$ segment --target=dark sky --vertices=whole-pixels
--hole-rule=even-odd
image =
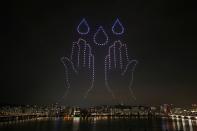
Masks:
[[[59,59],[63,56],[67,56],[70,54],[72,42],[77,40],[78,36],[76,28],[82,18],[86,18],[91,28],[95,30],[96,25],[103,25],[108,31],[116,18],[120,19],[125,28],[125,34],[120,39],[127,43],[130,56],[134,57],[139,61],[134,74],[134,83],[133,88],[137,99],[136,104],[149,104],[172,103],[180,105],[195,103],[197,102],[197,76],[196,27],[196,14],[191,3],[184,1],[159,0],[147,1],[137,0],[128,2],[113,0],[115,1],[95,2],[68,2],[66,0],[63,2],[26,1],[14,2],[10,1],[2,6],[4,7],[2,12],[1,25],[1,80],[0,103],[23,104],[31,104],[54,103],[65,93],[64,76],[64,68]],[[102,96],[102,94],[96,93],[95,98],[90,101],[94,104],[101,104],[106,102]],[[98,75],[95,88],[99,89],[104,91],[102,78],[101,80],[102,75]]]

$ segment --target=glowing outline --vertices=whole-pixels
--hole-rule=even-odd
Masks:
[[[64,61],[62,60],[65,59],[72,65],[72,67],[73,71],[77,74],[76,75],[78,74],[78,70],[75,67],[73,63],[73,56],[74,50],[74,46],[77,46],[78,48],[78,52],[77,50],[78,55],[77,66],[79,70],[79,65],[80,51],[80,47],[79,43],[82,41],[84,42],[85,48],[83,54],[83,58],[84,56],[83,60],[83,65],[82,65],[83,67],[88,66],[88,69],[90,69],[91,62],[90,62],[89,60],[88,65],[85,65],[84,63],[86,63],[85,60],[86,60],[85,57],[86,47],[89,47],[88,58],[90,60],[91,60],[92,57],[92,76],[91,85],[86,92],[84,96],[84,98],[87,98],[88,95],[91,90],[93,89],[94,85],[95,74],[94,59],[94,55],[92,54],[92,50],[90,46],[86,41],[87,40],[85,40],[81,38],[79,38],[77,42],[73,42],[72,50],[71,52],[70,59],[67,57],[63,57],[61,58],[61,62],[62,62],[65,68],[66,79],[65,82],[67,83],[65,83],[67,87],[66,96],[63,97],[66,97],[67,96],[70,86],[68,71],[68,67]]]
[[[108,76],[107,71],[108,73],[107,69],[110,69],[108,70],[110,71],[112,65],[111,64],[112,60],[111,62],[110,50],[113,48],[115,51],[115,47],[116,43],[119,43],[120,45],[119,49],[120,53],[120,57],[121,57],[122,54],[121,49],[123,47],[125,47],[126,58],[127,63],[125,69],[122,69],[122,66],[121,67],[121,68],[120,68],[122,72],[121,71],[121,76],[124,76],[125,74],[128,70],[128,66],[134,62],[135,62],[135,64],[132,70],[131,71],[131,80],[129,82],[128,88],[130,92],[131,96],[135,101],[136,99],[136,98],[133,92],[132,88],[134,76],[133,75],[136,65],[139,62],[136,60],[128,60],[128,57],[126,44],[122,44],[120,40],[116,41],[112,44],[114,45],[109,46],[108,50],[108,54],[106,56],[104,61],[106,62],[104,62],[105,66],[105,86],[106,86],[108,90],[111,94],[114,99],[116,99],[116,95],[115,97],[114,93],[109,85],[108,80]],[[122,63],[122,58],[120,58],[120,64],[121,65]],[[116,61],[116,59],[113,60]],[[107,64],[108,66],[108,68],[107,68]]]
[[[84,17],[79,24],[77,28],[78,33],[82,35],[87,35],[89,33],[90,29],[90,28],[86,20],[85,19]],[[85,32],[81,32],[79,28],[80,28],[80,26],[84,23],[87,27],[87,31]]]
[[[96,45],[103,46],[107,44],[109,40],[109,38],[107,34],[102,26],[99,26],[99,27],[95,33],[94,32],[93,40]],[[106,41],[105,42],[101,44],[96,41],[96,37],[97,35],[100,31],[101,30],[106,37]]]
[[[125,29],[124,28],[122,24],[118,18],[117,18],[112,27],[112,30],[113,34],[118,35],[122,35],[123,34]],[[122,32],[116,32],[114,29],[117,23],[118,24],[120,25],[122,30],[120,31]]]
[[[117,62],[120,62],[121,75],[124,76],[127,71],[130,64],[135,61],[135,64],[133,70],[131,70],[131,80],[129,81],[129,85],[128,87],[131,94],[134,99],[136,100],[136,97],[135,97],[131,87],[132,87],[133,83],[133,75],[137,62],[137,60],[129,60],[126,44],[122,44],[120,40],[113,42],[113,45],[109,46],[108,51],[108,53],[105,58],[105,80],[105,84],[108,90],[112,95],[113,98],[115,98],[115,96],[108,83],[108,75],[107,73],[109,69],[110,71],[112,64],[112,60],[114,60],[114,66],[116,69],[117,65],[116,67]],[[94,86],[95,74],[95,63],[94,56],[92,53],[92,49],[89,44],[88,45],[85,39],[79,38],[77,42],[73,42],[71,55],[70,58],[64,57],[67,61],[69,61],[72,66],[73,69],[76,74],[78,73],[77,68],[81,67],[80,66],[80,55],[83,53],[83,62],[82,66],[85,67],[86,61],[86,53],[87,47],[89,48],[88,59],[89,63],[88,64],[88,68],[90,69],[92,64],[92,76],[91,85],[87,91],[84,96],[84,98],[86,98],[91,90],[92,90]],[[109,40],[109,38],[107,34],[102,26],[100,26],[94,34],[93,39],[93,41],[96,45],[103,46],[107,44]],[[79,24],[77,28],[78,33],[82,35],[85,35],[89,33],[90,29],[90,27],[84,17]],[[113,34],[117,35],[121,35],[123,34],[125,30],[122,24],[119,20],[118,18],[117,18],[112,27],[112,30]],[[104,34],[106,38],[106,41],[103,43],[99,43],[96,41],[96,37],[97,35],[101,30]],[[70,87],[68,71],[68,69],[67,65],[63,62],[65,68],[66,78],[65,82],[67,87],[67,93],[65,94],[68,94],[68,90]],[[120,61],[116,60],[116,45],[115,45],[118,41],[120,44],[119,50],[120,52]],[[126,59],[126,66],[123,65],[122,54],[121,48],[124,47],[125,47]],[[76,48],[75,46],[77,46],[77,66],[73,62],[73,54]],[[84,23],[86,27],[87,25],[87,31],[85,32],[81,32],[80,30],[80,26]],[[85,43],[83,52],[81,54],[81,50],[80,47],[79,42],[82,41]],[[121,27],[121,32],[116,32],[114,29],[117,24],[119,24]],[[110,51],[113,47],[114,58],[112,59],[110,55]],[[92,59],[92,63],[91,61]],[[124,67],[124,71],[123,69]]]

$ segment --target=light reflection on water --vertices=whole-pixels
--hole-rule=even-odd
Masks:
[[[187,119],[175,117],[169,118],[157,118],[153,119],[145,118],[117,118],[111,117],[113,118],[103,117],[82,118],[76,117],[66,117],[64,118],[48,118],[33,120],[26,121],[16,122],[0,124],[0,131],[197,131],[197,120]]]
[[[183,118],[178,118],[178,117],[176,118],[172,117],[172,130],[171,128],[167,128],[164,130],[168,130],[181,131],[197,131],[197,120],[193,120],[190,118],[186,119],[182,117]],[[166,121],[162,124],[166,126],[167,125],[166,122]],[[167,122],[167,123],[169,123],[169,119]]]
[[[80,118],[78,117],[74,117],[73,120],[73,131],[78,131],[80,122]]]
[[[180,130],[180,119],[178,118],[176,119],[177,123],[177,127],[179,128],[176,129]]]
[[[184,131],[186,131],[186,126],[185,119],[184,118],[180,119],[182,120],[183,130]]]
[[[191,119],[187,120],[189,121],[189,127],[190,131],[193,131],[192,120]]]

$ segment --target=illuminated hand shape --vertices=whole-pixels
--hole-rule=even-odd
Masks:
[[[105,84],[108,90],[112,95],[115,100],[119,102],[119,104],[123,103],[126,104],[133,99],[135,100],[136,99],[131,88],[133,80],[133,73],[135,69],[137,62],[136,60],[129,60],[127,52],[127,48],[126,45],[121,43],[121,41],[115,41],[114,44],[109,47],[107,56],[105,58]]]
[[[94,84],[94,57],[91,51],[91,48],[89,44],[87,44],[85,40],[81,39],[77,40],[79,41],[73,43],[71,57],[70,55],[70,59],[66,57],[62,57],[61,60],[64,65],[65,69],[66,79],[65,77],[65,82],[67,89],[67,99],[71,99],[73,100],[72,103],[77,104],[73,101],[80,102],[81,99],[86,98],[90,90],[93,88]]]

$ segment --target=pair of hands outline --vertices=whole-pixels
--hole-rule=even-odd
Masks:
[[[67,95],[72,86],[71,81],[72,81],[69,76],[71,74],[75,75],[74,78],[77,78],[84,70],[88,75],[89,79],[88,88],[82,92],[81,93],[83,94],[83,98],[87,98],[87,97],[89,93],[93,88],[94,87],[95,69],[94,65],[95,61],[90,45],[86,43],[86,41],[80,38],[77,42],[73,42],[72,50],[70,58],[66,57],[62,57],[61,60],[64,65],[65,69],[65,76],[66,74],[65,83],[67,88],[67,92],[66,95]],[[126,44],[122,44],[121,41],[115,41],[114,44],[109,47],[107,56],[105,58],[105,64],[104,62],[105,68],[104,67],[105,73],[105,85],[112,96],[115,100],[122,101],[116,98],[116,96],[118,96],[117,92],[113,91],[113,85],[110,85],[109,81],[113,81],[113,78],[110,77],[113,72],[117,72],[118,70],[119,78],[124,79],[127,74],[131,74],[131,77],[127,87],[128,91],[133,98],[134,99],[136,99],[131,88],[133,81],[133,73],[135,69],[137,62],[137,60],[129,60],[127,50]]]

